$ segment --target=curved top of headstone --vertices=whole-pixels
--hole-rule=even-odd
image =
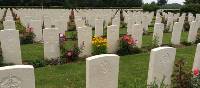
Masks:
[[[1,70],[14,69],[23,68],[35,68],[31,65],[12,65],[14,66],[10,66],[0,67],[0,71]]]
[[[176,49],[172,47],[159,47],[157,48],[152,49],[152,51],[159,51],[165,49]]]
[[[120,57],[118,55],[112,54],[101,54],[103,55],[98,55],[87,58],[87,60],[92,60],[104,57]]]

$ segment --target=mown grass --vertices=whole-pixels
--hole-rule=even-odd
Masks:
[[[35,71],[36,84],[36,88],[85,88],[86,86],[86,71],[85,60],[69,64],[53,66],[48,66],[41,68],[36,68]],[[150,51],[149,51],[134,55],[121,56],[120,59],[120,63],[119,82],[119,88],[146,88],[146,83],[148,70],[149,60]],[[41,44],[30,44],[26,45],[21,45],[22,53],[22,57],[24,61],[29,61],[39,59],[43,59],[43,45]],[[176,60],[180,59],[184,59],[187,63],[186,62],[186,67],[190,69],[192,68],[193,60],[196,47],[196,45],[191,45],[193,46],[189,46],[182,48],[178,48],[177,51]],[[152,33],[143,36],[143,47],[147,47],[151,45],[152,41]],[[164,33],[163,42],[165,44],[170,44],[171,37],[171,33]],[[67,48],[71,48],[76,42],[76,41],[69,39],[66,46]],[[183,32],[182,34],[181,41],[185,41],[187,40],[188,32]],[[71,31],[66,33],[69,37],[73,37],[75,32]],[[120,34],[126,34],[126,30],[127,29],[123,28],[120,30]],[[152,32],[152,27],[150,27],[150,32]]]
[[[85,77],[86,73],[85,69],[85,63],[84,61],[82,62],[56,66],[50,66],[42,68],[39,68],[35,69],[36,81],[36,88],[85,88],[86,81]],[[135,55],[131,55],[123,56],[120,58],[120,63],[119,82],[119,88],[146,88],[146,83],[148,70],[149,58],[149,53],[147,52],[148,53],[143,53]],[[183,59],[187,61],[186,66],[191,69],[193,61],[195,50],[195,46],[187,46],[189,47],[178,49],[177,50],[177,56],[176,54],[177,59]]]

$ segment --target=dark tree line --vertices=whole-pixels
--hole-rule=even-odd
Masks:
[[[200,0],[185,0],[185,4],[200,4]]]
[[[41,5],[46,6],[64,6],[69,8],[76,7],[139,7],[143,4],[142,0],[0,0],[0,6],[43,6]]]

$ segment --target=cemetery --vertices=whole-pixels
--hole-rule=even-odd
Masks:
[[[167,0],[159,0],[150,4],[144,4],[145,0],[141,3],[141,7],[134,4],[137,1],[133,0],[131,4],[126,4],[130,7],[136,6],[139,8],[129,8],[123,5],[119,8],[67,8],[40,7],[36,8],[35,7],[23,8],[15,6],[11,7],[6,6],[13,6],[8,3],[1,3],[2,9],[0,5],[0,88],[200,88],[200,20],[200,8],[196,5],[195,9],[191,9],[190,6],[195,3],[200,4],[200,2],[194,2],[187,0],[182,3],[182,8],[174,9],[163,9],[163,7],[168,5]],[[108,7],[107,4],[102,4],[103,7]],[[155,6],[156,10],[152,10],[153,6]],[[32,0],[32,3],[37,3],[33,0]],[[166,1],[164,4],[160,1]],[[78,6],[80,3],[76,2]]]

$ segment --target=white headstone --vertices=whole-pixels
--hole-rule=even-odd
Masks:
[[[112,19],[112,25],[116,25],[118,28],[119,30],[120,26],[120,18],[114,17],[116,18]]]
[[[173,18],[172,17],[168,17],[167,23],[167,27],[171,33],[172,29],[173,31]]]
[[[12,66],[0,67],[0,88],[35,88],[35,81],[34,70],[33,66],[25,65],[16,65]]]
[[[161,23],[162,19],[161,17],[156,17],[156,19],[155,23]]]
[[[15,21],[11,20],[6,20],[8,21],[3,21],[4,30],[11,29],[12,29],[16,30]]]
[[[6,16],[5,19],[5,21],[12,20],[13,22],[13,17],[11,16]]]
[[[60,57],[60,53],[59,38],[59,29],[57,28],[45,28],[43,31],[44,48],[44,59],[57,59]]]
[[[102,54],[104,55],[99,55],[87,58],[86,61],[86,88],[118,88],[118,82],[119,66],[119,61],[120,57],[116,55],[108,54]]]
[[[102,36],[103,34],[103,27],[104,29],[103,25],[104,21],[103,19],[96,19],[95,22],[95,36]]]
[[[193,65],[193,70],[196,68],[200,69],[200,43],[197,45],[196,52]]]
[[[76,22],[76,28],[85,26],[85,21],[81,19],[78,19],[74,22]]]
[[[180,43],[181,36],[182,30],[181,24],[182,25],[180,22],[175,22],[173,29],[171,41],[171,43],[175,45],[179,45]]]
[[[163,35],[164,28],[164,24],[162,23],[155,23],[154,28],[153,37],[153,41],[157,41],[157,42],[159,46],[162,45]]]
[[[85,26],[81,27],[78,27],[77,32],[78,30],[78,46],[81,50],[81,54],[78,56],[82,57],[86,57],[91,55],[92,51],[92,28],[90,27]]]
[[[19,64],[17,65],[22,64],[21,54],[20,41],[19,36],[19,32],[18,30],[14,30],[10,29],[11,30],[1,30],[0,33],[2,53],[4,60],[5,63],[8,63]]]
[[[164,84],[170,86],[171,84],[171,76],[173,72],[174,60],[175,62],[176,49],[171,47],[158,47],[160,48],[156,48],[151,50],[149,66],[148,77],[147,84],[150,85],[154,82],[158,85],[160,85],[163,80],[164,80]],[[167,88],[169,88],[168,86]]]
[[[67,23],[68,22],[63,20],[63,19],[59,19],[55,21],[55,26],[59,29],[60,33],[66,34],[65,33],[66,30],[67,32],[67,26],[68,28]]]
[[[134,39],[137,41],[136,46],[139,48],[143,47],[142,46],[142,40],[143,32],[142,25],[140,24],[135,24],[134,23],[133,28],[131,35],[133,38]]]
[[[134,29],[132,28],[134,23],[133,18],[128,18],[127,29],[127,34],[130,35],[131,35],[131,31]]]
[[[198,26],[196,21],[192,21],[191,23],[189,32],[188,37],[188,42],[193,42],[193,44],[196,40],[198,30]]]
[[[107,29],[107,47],[108,53],[116,53],[117,49],[118,49],[119,41],[119,30],[117,25],[110,25],[112,26],[108,26]]]
[[[30,25],[31,28],[32,26],[33,32],[36,36],[34,40],[37,41],[42,41],[42,27],[41,20],[31,20]]]

